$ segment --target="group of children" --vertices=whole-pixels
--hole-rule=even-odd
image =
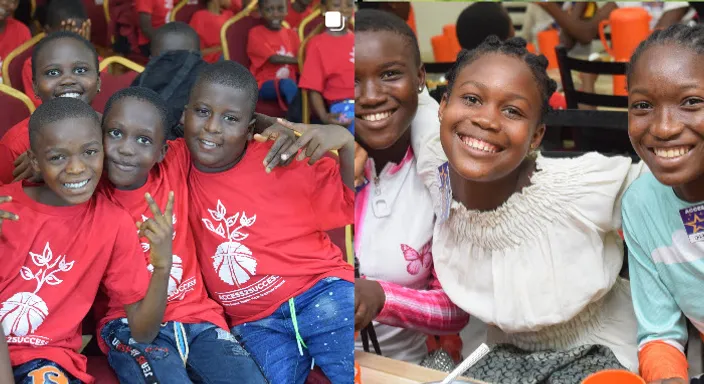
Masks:
[[[14,176],[34,178],[0,186],[3,206],[0,212],[0,253],[8,259],[0,275],[0,314],[16,383],[31,383],[44,378],[58,382],[94,382],[86,372],[86,358],[80,354],[82,321],[91,311],[98,323],[98,343],[121,382],[303,383],[312,367],[318,365],[332,383],[351,383],[353,375],[353,270],[325,232],[352,224],[354,138],[341,126],[314,126],[277,121],[254,113],[260,89],[249,69],[229,60],[206,65],[199,74],[182,115],[183,138],[167,141],[170,111],[158,94],[148,88],[130,87],[113,94],[100,117],[89,105],[100,90],[97,50],[86,38],[72,31],[56,31],[41,40],[34,49],[31,62],[32,86],[42,103],[27,121],[14,126],[1,140],[0,155],[2,172],[14,169],[13,163],[29,168]],[[284,164],[296,157],[287,167],[270,169],[276,156]],[[326,154],[337,149],[339,161]],[[295,140],[294,130],[303,134]]]
[[[357,135],[363,167],[358,168],[355,247],[364,279],[356,281],[356,328],[363,329],[373,318],[386,327],[377,327],[383,353],[417,362],[422,358],[406,330],[434,334],[458,330],[467,321],[454,306],[489,324],[490,352],[464,374],[488,382],[553,382],[578,383],[591,374],[606,369],[638,370],[647,383],[690,383],[686,357],[687,319],[702,333],[704,317],[696,295],[702,279],[702,158],[704,83],[701,55],[704,36],[702,26],[675,25],[655,32],[634,52],[629,64],[629,137],[642,161],[633,165],[630,157],[608,157],[593,153],[571,159],[549,159],[537,152],[544,134],[549,99],[557,84],[546,75],[547,59],[527,52],[525,40],[489,37],[473,51],[463,51],[448,75],[448,87],[439,106],[428,101],[416,38],[402,20],[379,11],[359,11],[356,78],[361,92],[357,95]],[[622,273],[623,245],[617,231],[622,227],[627,246],[630,275]],[[384,87],[382,74],[389,74],[396,87]],[[408,213],[426,220],[409,219]],[[377,240],[380,232],[387,241]]]

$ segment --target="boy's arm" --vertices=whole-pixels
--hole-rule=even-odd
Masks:
[[[273,64],[291,64],[295,65],[299,63],[296,57],[274,54],[276,55],[269,56],[268,61]]]
[[[150,41],[153,39],[154,29],[152,25],[152,15],[149,13],[139,12],[139,25],[142,32]]]
[[[5,334],[3,332],[0,342],[0,382],[5,383],[14,383],[14,377],[10,359],[8,346]]]
[[[688,339],[685,319],[679,307],[660,277],[652,259],[645,251],[635,237],[636,233],[630,218],[627,201],[623,210],[623,225],[624,235],[629,251],[628,259],[631,289],[636,317],[638,321],[638,331],[640,374],[648,383],[659,380],[679,378],[688,379],[688,364],[684,352],[684,344]]]
[[[598,26],[601,21],[607,18],[610,14],[618,6],[613,2],[609,2],[601,6],[596,12],[593,18],[586,20],[581,20],[578,15],[571,15],[566,12],[556,3],[541,2],[536,4],[540,6],[555,19],[555,22],[564,30],[566,34],[583,44],[588,44],[598,35]]]
[[[310,99],[312,108],[316,115],[320,118],[323,123],[328,124],[340,124],[336,119],[336,115],[328,113],[324,100],[321,94],[317,91],[309,90]]]

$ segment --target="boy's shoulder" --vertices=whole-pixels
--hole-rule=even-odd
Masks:
[[[658,202],[668,198],[669,187],[662,184],[658,181],[652,173],[648,172],[643,174],[634,181],[633,181],[624,194],[622,201],[623,210],[628,210],[644,204],[655,204],[652,206],[657,206]]]

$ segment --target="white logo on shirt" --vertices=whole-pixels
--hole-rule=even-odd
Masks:
[[[197,282],[194,277],[191,277],[182,282],[183,274],[183,263],[181,258],[177,255],[172,255],[172,264],[168,286],[168,301],[178,300],[182,300],[188,292],[193,291]],[[150,250],[150,244],[146,241],[141,243],[142,248],[145,253]],[[153,265],[149,264],[147,268],[150,273],[153,273],[154,269]],[[174,226],[177,222],[176,216],[174,214],[172,222]],[[142,215],[142,222],[143,222],[149,219],[146,215]],[[176,236],[176,232],[175,230],[171,239],[174,240]]]
[[[276,79],[283,79],[291,77],[291,70],[288,64],[282,66],[277,70],[276,75]],[[281,45],[279,49],[276,53],[278,55],[291,57],[295,57],[292,52],[288,51],[284,45]]]
[[[355,61],[355,50],[353,45],[351,52],[350,53],[350,57],[349,61],[352,63],[356,62]]]
[[[35,274],[28,266],[22,266],[20,270],[20,276],[27,281],[36,280],[37,286],[34,292],[19,292],[3,303],[0,309],[0,319],[5,333],[8,337],[8,342],[19,343],[29,343],[35,345],[45,345],[49,342],[48,338],[39,336],[25,337],[35,332],[41,325],[47,317],[49,313],[46,303],[37,294],[44,284],[53,285],[58,285],[64,281],[56,276],[60,272],[67,272],[72,269],[75,261],[67,262],[64,254],[55,258],[47,241],[42,254],[30,252],[31,259],[35,266],[39,267]]]

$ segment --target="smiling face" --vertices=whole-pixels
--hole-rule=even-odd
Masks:
[[[78,98],[89,104],[92,102],[100,85],[98,70],[95,66],[95,58],[90,50],[80,41],[70,38],[61,38],[44,47],[37,56],[35,65],[36,71],[34,82],[34,91],[43,102],[56,97],[71,97]]]
[[[105,116],[103,121],[104,143],[107,164],[106,164],[109,180],[119,189],[133,190],[140,187],[146,183],[149,173],[156,163],[162,160],[166,151],[164,127],[158,111],[151,104],[137,99],[126,97],[116,102]]]
[[[703,56],[677,44],[655,45],[643,52],[633,68],[629,84],[629,134],[633,147],[661,183],[671,186],[683,186],[690,183],[700,184],[704,179],[704,63]]]
[[[282,23],[288,14],[288,7],[287,0],[265,0],[259,2],[259,11],[262,17],[265,21],[268,28],[274,30],[280,30],[282,27]]]
[[[389,148],[404,134],[409,127],[417,110],[419,87],[425,82],[425,73],[414,60],[414,53],[408,39],[399,34],[389,31],[366,31],[355,34],[355,133],[365,145],[378,150]]]
[[[184,137],[193,159],[195,167],[204,172],[220,172],[231,168],[238,162],[246,147],[254,126],[253,112],[248,95],[242,90],[219,84],[203,81],[195,86],[191,93],[190,100],[184,111]]]
[[[450,95],[443,98],[439,112],[441,122],[440,135],[442,146],[452,167],[462,177],[468,180],[486,182],[502,179],[517,169],[525,159],[530,148],[538,146],[544,133],[544,125],[540,124],[542,103],[541,93],[529,67],[522,59],[498,53],[487,53],[463,67],[458,74]]]
[[[40,202],[49,205],[61,206],[81,204],[89,200],[98,184],[103,166],[103,151],[102,140],[97,122],[87,118],[72,118],[54,122],[43,127],[29,153],[35,172],[41,173],[46,187],[45,193],[40,194]]]

